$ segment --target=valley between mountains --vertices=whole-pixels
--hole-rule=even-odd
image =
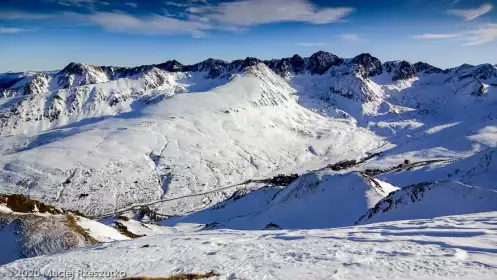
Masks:
[[[497,66],[489,64],[465,65],[450,69],[440,69],[423,62],[381,61],[368,53],[345,59],[321,50],[311,56],[264,60],[249,58],[229,62],[212,59],[188,66],[175,61],[129,68],[72,63],[58,72],[0,73],[0,241],[5,251],[0,254],[0,278],[25,268],[67,269],[94,268],[122,269],[130,276],[166,276],[175,274],[216,272],[218,279],[355,279],[361,275],[398,279],[431,278],[492,279],[497,276],[497,184]],[[116,260],[125,253],[127,260]],[[243,258],[242,249],[250,252]]]

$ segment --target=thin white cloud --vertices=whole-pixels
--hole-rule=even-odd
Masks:
[[[359,35],[351,33],[349,34],[343,34],[339,35],[340,38],[345,40],[354,41],[359,41],[363,40],[359,37]]]
[[[66,18],[71,18],[85,24],[96,25],[108,31],[153,35],[154,34],[189,34],[196,37],[200,36],[207,30],[211,29],[211,26],[204,23],[198,22],[187,21],[165,16],[156,15],[152,15],[144,17],[137,17],[127,14],[121,13],[99,12],[89,14],[65,13]]]
[[[166,0],[165,5],[169,6],[178,7],[190,7],[191,5],[191,3],[180,3],[172,1],[167,1]]]
[[[304,47],[315,47],[324,46],[328,45],[326,43],[318,42],[301,42],[296,44],[299,46]]]
[[[27,12],[19,11],[0,11],[0,20],[38,20],[45,19],[53,17],[53,15],[47,14],[40,14]]]
[[[67,6],[78,6],[76,7],[88,6],[93,5],[99,1],[91,0],[59,0],[56,2],[60,5]]]
[[[424,33],[426,34],[414,35],[411,37],[415,39],[430,40],[439,40],[448,39],[457,38],[461,36],[461,34],[455,33]]]
[[[246,26],[245,27],[271,23],[284,22],[303,22],[315,24],[323,24],[335,22],[340,20],[352,13],[354,9],[349,7],[329,8],[320,8],[314,5],[307,0],[241,0],[243,1],[225,2],[215,5],[192,7],[187,11],[195,15],[205,17],[212,21],[222,25]]]
[[[5,27],[0,27],[0,34],[13,34],[17,33],[33,31],[30,29],[21,28]]]
[[[467,21],[473,20],[491,11],[493,7],[494,6],[490,3],[486,3],[477,8],[469,9],[451,9],[447,11],[448,13],[462,17]]]
[[[491,42],[497,40],[497,24],[488,24],[474,30],[469,31],[469,36],[464,40],[468,41],[462,46],[474,46],[483,44]]]
[[[126,2],[123,4],[133,8],[137,8],[138,6],[138,4],[134,2]]]

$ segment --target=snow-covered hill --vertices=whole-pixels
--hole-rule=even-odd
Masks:
[[[24,193],[44,201],[70,209],[76,209],[92,215],[101,214],[139,202],[143,202],[207,191],[244,181],[251,178],[264,177],[281,173],[306,170],[324,165],[329,161],[343,159],[347,156],[362,156],[366,151],[378,148],[380,138],[349,121],[326,118],[303,108],[294,101],[294,89],[262,63],[247,68],[224,85],[207,92],[197,92],[178,94],[168,98],[162,98],[153,103],[138,105],[128,112],[118,114],[110,118],[89,118],[35,136],[15,135],[6,138],[18,138],[17,147],[8,146],[0,161],[4,168],[0,172],[1,191]],[[160,207],[160,211],[169,215],[183,213],[217,202],[231,193],[217,193],[207,197],[180,201]],[[168,94],[161,91],[162,96]]]
[[[315,234],[311,229],[350,226],[357,222],[368,223],[395,220],[426,218],[497,210],[494,155],[497,144],[497,117],[493,111],[497,101],[497,68],[491,64],[465,65],[443,70],[422,62],[393,61],[383,62],[368,53],[345,59],[322,50],[308,57],[295,56],[264,61],[251,57],[230,62],[210,59],[189,66],[174,60],[163,63],[129,68],[72,63],[57,72],[0,73],[0,193],[19,193],[53,206],[82,212],[102,222],[86,219],[85,223],[107,228],[102,223],[111,225],[133,237],[156,235],[175,235],[181,232],[224,228],[252,230],[283,228],[311,230],[305,234]],[[11,237],[20,227],[11,218],[0,234]],[[41,254],[54,252],[67,247],[65,243],[50,243],[53,250],[40,250]],[[64,214],[48,218],[48,223],[64,225]],[[42,233],[42,239],[52,238],[50,234]],[[274,278],[284,278],[284,274],[275,273]]]
[[[166,220],[169,225],[180,223],[209,224],[232,229],[241,229],[260,230],[272,224],[285,229],[305,229],[338,227],[351,225],[379,201],[398,188],[380,181],[371,181],[355,173],[337,174],[332,171],[321,171],[302,176],[286,187],[282,188],[273,187],[260,189],[246,193],[238,193],[228,200],[203,211],[192,214],[183,218]]]
[[[497,189],[487,189],[468,185],[455,181],[444,181],[442,182],[431,182],[421,183],[406,187],[390,194],[368,211],[358,222],[361,223],[368,223],[414,219],[428,219],[443,216],[476,213],[494,211],[497,209]]]

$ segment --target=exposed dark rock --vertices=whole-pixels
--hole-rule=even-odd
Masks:
[[[265,228],[267,230],[280,230],[283,228],[278,225],[273,223],[270,223],[266,225]]]
[[[321,75],[327,72],[331,67],[336,66],[342,64],[344,60],[333,54],[327,52],[321,51],[314,53],[309,59],[309,63],[308,70],[309,70],[311,74],[316,74]]]
[[[417,73],[433,74],[436,73],[442,73],[443,71],[442,69],[435,67],[427,63],[422,62],[418,62],[413,65],[416,72]]]
[[[356,71],[361,77],[366,78],[374,76],[379,75],[382,73],[382,69],[380,60],[375,57],[374,57],[368,53],[363,53],[353,58],[350,63],[357,65]]]
[[[413,65],[406,61],[403,61],[399,62],[393,74],[392,79],[393,81],[410,79],[416,76],[416,71]]]
[[[490,64],[482,64],[477,67],[473,73],[473,76],[479,80],[485,81],[486,80],[493,78],[497,78],[497,68]]]
[[[213,223],[209,223],[204,226],[201,230],[208,230],[221,229],[226,227],[224,225],[217,222],[211,222]]]
[[[292,174],[288,175],[280,174],[272,178],[263,180],[261,182],[278,186],[284,186],[288,185],[298,178],[298,174]]]
[[[184,66],[182,64],[175,60],[170,60],[163,63],[154,65],[156,67],[162,70],[170,72],[177,72],[182,70]]]
[[[293,68],[294,73],[300,73],[304,71],[305,69],[305,59],[300,56],[296,54],[290,58],[290,62]]]
[[[207,72],[207,77],[210,78],[216,78],[220,76],[225,72],[226,72],[229,66],[229,63],[225,61],[216,59],[215,59],[210,58],[206,60],[196,64],[184,66],[183,71],[206,72]]]

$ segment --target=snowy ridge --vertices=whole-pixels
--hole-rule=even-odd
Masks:
[[[442,216],[467,214],[474,213],[493,211],[497,210],[497,190],[487,189],[468,185],[455,181],[446,181],[444,182],[433,182],[421,183],[406,187],[402,189],[392,193],[381,201],[358,221],[359,224],[400,220],[419,219],[429,219]]]
[[[182,92],[207,91],[228,81],[235,74],[243,72],[246,68],[262,62],[276,73],[289,81],[292,86],[298,89],[307,88],[301,93],[312,98],[312,103],[306,102],[300,103],[311,109],[315,109],[331,116],[347,115],[360,119],[362,115],[373,115],[389,113],[396,113],[400,110],[384,95],[396,84],[401,84],[414,79],[421,79],[420,83],[447,87],[445,91],[481,96],[488,95],[497,82],[497,70],[493,65],[487,64],[476,66],[464,65],[452,69],[442,70],[422,62],[411,64],[405,61],[382,62],[369,54],[362,54],[350,59],[344,59],[330,53],[320,51],[305,59],[295,54],[292,58],[276,59],[265,61],[249,57],[244,60],[226,61],[211,59],[192,65],[184,65],[174,60],[154,65],[145,65],[131,68],[89,65],[80,63],[71,63],[59,72],[2,74],[0,89],[6,97],[41,95],[27,105],[22,105],[28,98],[21,98],[21,102],[3,106],[1,123],[3,135],[23,133],[31,133],[73,122],[85,117],[104,116],[129,111],[130,101],[165,87],[170,94]],[[65,102],[55,102],[53,98],[68,96],[63,90],[70,91],[83,86],[84,95],[96,94],[96,100],[88,100],[87,104],[104,102],[115,108],[100,108],[104,105],[95,104],[83,115],[72,117],[71,110],[78,106],[71,97]],[[35,115],[24,107],[40,107]],[[115,82],[119,83],[123,79],[129,84],[123,87],[115,86]],[[420,101],[414,100],[406,107],[419,106]],[[86,97],[76,96],[75,100],[82,102]],[[407,89],[411,88],[412,82],[408,82]],[[431,105],[427,104],[426,110],[430,110]],[[315,106],[316,102],[324,104]]]
[[[381,184],[370,181],[357,174],[351,173],[341,175],[331,171],[322,171],[303,175],[285,188],[271,187],[263,188],[246,193],[237,192],[233,197],[208,209],[180,219],[173,219],[174,223],[216,224],[220,227],[239,229],[261,230],[271,223],[285,229],[305,229],[338,227],[351,225],[379,201],[397,188],[388,184]],[[166,223],[171,226],[171,221]]]

